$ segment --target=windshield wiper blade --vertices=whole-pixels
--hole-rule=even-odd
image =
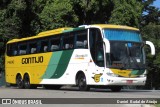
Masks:
[[[138,69],[142,69],[141,68],[138,63],[136,59],[136,58],[131,56],[131,58],[134,63],[134,65],[136,65]]]
[[[128,57],[128,62],[131,68],[131,65],[132,67],[131,60],[132,60],[134,64],[135,65],[136,65],[138,69],[142,69],[141,68],[136,59],[133,55],[132,57],[131,49],[127,46],[129,45],[127,43],[126,46]]]

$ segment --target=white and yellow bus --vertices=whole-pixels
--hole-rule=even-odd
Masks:
[[[117,25],[99,24],[89,25],[80,26],[76,28],[61,28],[53,30],[42,32],[35,36],[19,39],[15,39],[8,41],[7,46],[5,57],[5,74],[6,82],[12,84],[16,84],[20,88],[35,88],[39,85],[42,85],[46,88],[53,88],[58,89],[64,85],[77,85],[79,88],[79,90],[85,91],[90,89],[90,87],[109,87],[113,91],[121,91],[122,86],[131,85],[145,85],[146,79],[146,74],[147,74],[145,65],[146,61],[145,59],[144,44],[148,44],[151,48],[151,54],[154,55],[155,53],[155,49],[153,43],[149,41],[143,42],[140,33],[138,29],[130,27]]]

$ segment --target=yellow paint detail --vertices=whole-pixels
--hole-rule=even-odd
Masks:
[[[93,78],[95,82],[99,82],[100,80],[101,75],[102,76],[101,72],[100,74],[95,74]]]
[[[64,27],[66,28],[60,28],[52,30],[42,32],[37,35],[40,36],[51,35],[54,34],[61,33],[65,30],[74,29],[72,28]]]
[[[42,77],[46,70],[52,54],[52,52],[48,52],[50,53],[35,54],[27,55],[20,56],[16,56],[12,57],[6,56],[5,67],[6,78],[6,82],[13,83],[15,84],[16,82],[16,76],[19,72],[21,75],[23,79],[24,74],[27,73],[29,74],[30,78],[31,85],[32,84],[38,84],[42,81],[41,77]],[[22,64],[22,58],[26,58],[35,57],[37,58],[41,56],[43,56],[43,62],[41,63],[35,63],[34,61],[31,63],[26,64]]]
[[[115,74],[125,77],[131,77],[132,78],[137,76],[135,75],[131,75],[132,70],[125,70],[115,69],[111,69],[111,71]]]
[[[74,58],[77,60],[84,60],[83,56],[82,58]]]
[[[120,25],[116,25],[106,24],[96,24],[91,26],[96,26],[102,28],[102,29],[105,28],[118,29],[123,29],[130,30],[139,31],[139,29],[132,27]]]
[[[39,38],[49,36],[58,34],[63,33],[64,30],[69,30],[73,28],[67,27],[63,27],[65,28],[60,28],[52,30],[41,32],[37,35],[35,36],[28,37],[20,39],[14,39],[7,42],[7,44],[10,43],[18,42],[28,40]]]

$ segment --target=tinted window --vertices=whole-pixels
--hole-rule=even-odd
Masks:
[[[61,49],[60,40],[60,35],[59,37],[55,37],[51,38],[50,43],[50,51],[56,51]]]
[[[88,48],[87,37],[87,30],[83,31],[80,31],[76,33],[76,40],[75,45],[76,43],[76,48]]]
[[[23,55],[27,54],[27,44],[25,43],[20,43],[19,46],[19,55]]]
[[[48,52],[48,45],[49,41],[47,40],[42,40],[40,44],[40,50],[41,54],[43,52]]]
[[[66,33],[68,34],[64,34],[63,39],[63,49],[73,49],[74,47],[74,33]]]
[[[91,55],[96,65],[100,66],[101,67],[105,66],[104,65],[104,55],[103,44],[101,34],[99,29],[93,28],[91,30],[90,28],[89,40],[90,38],[89,42],[90,40],[89,46],[90,44],[90,49]]]
[[[38,50],[37,46],[37,42],[30,42],[29,45],[29,54],[33,54],[39,52],[36,50]]]
[[[13,56],[18,55],[18,48],[16,43],[12,44],[8,44],[7,47],[7,55],[9,56]]]

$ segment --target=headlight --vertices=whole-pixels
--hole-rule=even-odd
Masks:
[[[140,75],[139,77],[146,77],[146,74],[142,74],[144,75]]]
[[[118,77],[118,75],[113,73],[107,73],[108,76],[114,77]]]

